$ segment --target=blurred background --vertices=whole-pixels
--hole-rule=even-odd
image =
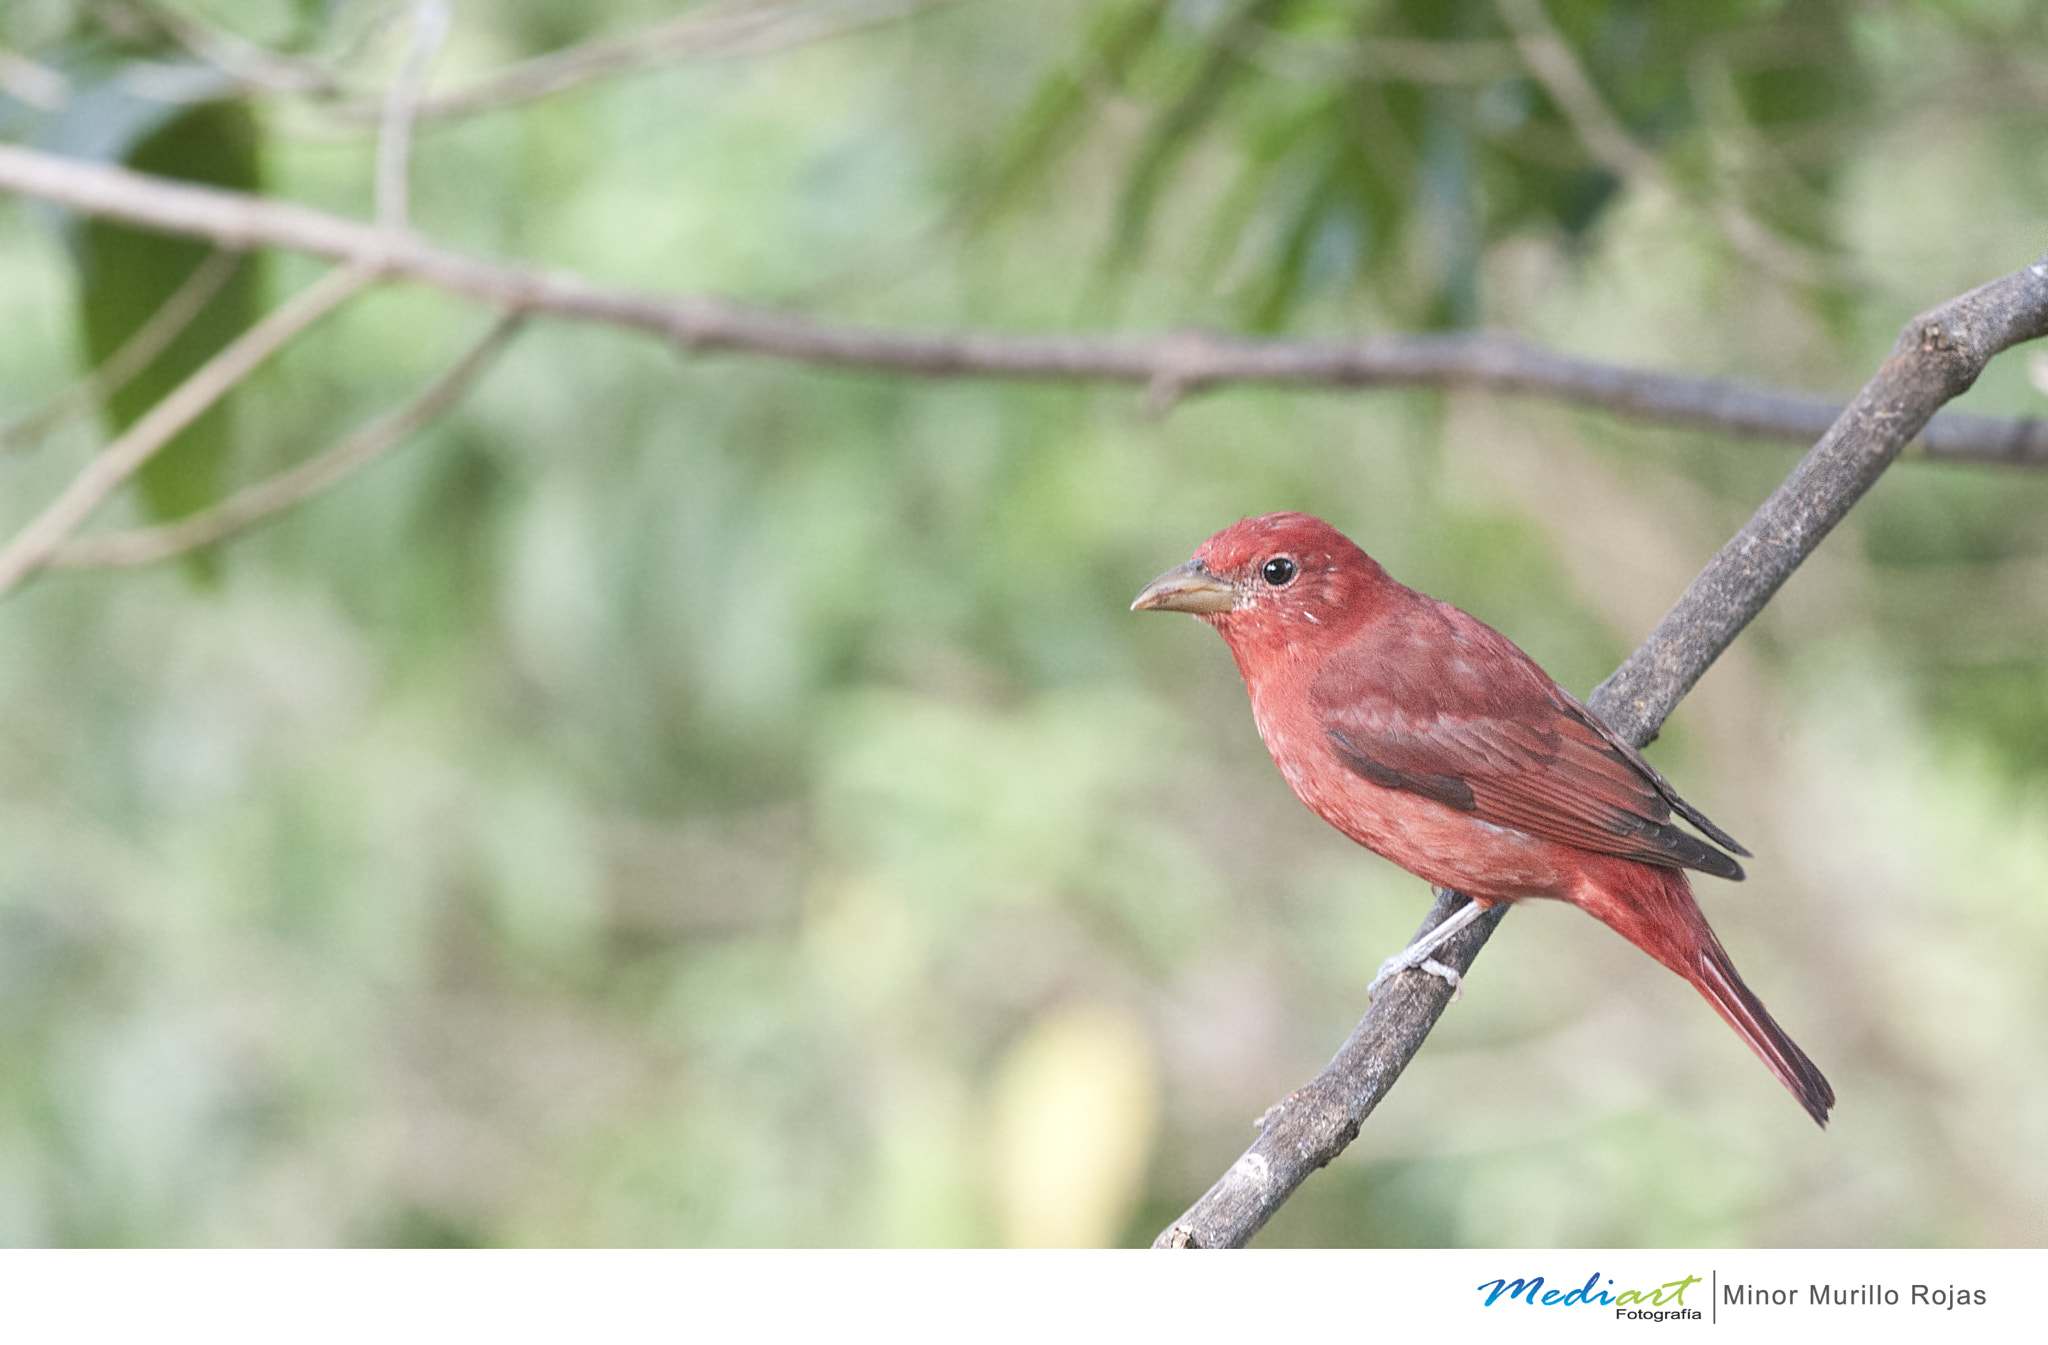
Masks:
[[[1311,817],[1270,765],[1223,644],[1195,621],[1127,613],[1138,587],[1239,516],[1292,507],[1330,517],[1400,577],[1497,625],[1582,696],[1631,649],[1801,452],[1474,393],[1217,390],[1159,408],[1128,388],[901,379],[678,351],[604,327],[536,319],[456,410],[361,474],[248,538],[150,570],[52,572],[0,602],[0,1241],[28,1244],[1144,1245],[1252,1141],[1254,1118],[1335,1052],[1430,893]],[[1077,0],[925,2],[457,2],[431,90],[483,97],[420,114],[411,195],[417,227],[446,246],[653,293],[715,292],[800,313],[900,328],[1354,335],[1493,327],[1588,358],[1848,398],[1911,316],[2048,251],[2048,10],[2003,0]],[[1738,966],[1841,1094],[1823,1135],[1691,989],[1573,909],[1518,908],[1359,1142],[1285,1206],[1260,1245],[2043,1245],[2048,1225],[2048,475],[1905,459],[1679,708],[1651,759],[1756,855],[1746,884],[1697,884]],[[412,42],[414,7],[368,0],[9,0],[0,17],[0,137],[370,217],[377,106]],[[0,228],[0,525],[11,533],[197,358],[320,269],[288,254],[242,264],[158,366],[94,413],[22,425],[131,335],[208,253],[7,199]],[[428,288],[392,284],[348,305],[202,420],[96,528],[175,517],[331,444],[453,363],[493,315]],[[1997,360],[1962,409],[2039,415],[2048,364],[2023,348]],[[552,52],[633,54],[603,78],[509,94],[489,80]],[[657,43],[679,21],[738,22],[741,40]]]

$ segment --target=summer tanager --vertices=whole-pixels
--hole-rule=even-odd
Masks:
[[[1158,577],[1137,596],[1133,609],[1191,612],[1223,635],[1246,682],[1258,730],[1285,779],[1306,805],[1348,837],[1440,887],[1463,893],[1473,902],[1390,964],[1456,976],[1426,956],[1454,929],[1496,902],[1534,896],[1566,900],[1586,911],[1694,985],[1818,1123],[1825,1125],[1835,1097],[1829,1083],[1746,986],[1694,900],[1684,868],[1739,881],[1742,847],[1685,801],[1654,768],[1511,642],[1473,616],[1402,585],[1331,525],[1302,513],[1278,513],[1245,520],[1210,537],[1188,562]],[[1674,812],[1705,834],[1705,841],[1672,823]]]

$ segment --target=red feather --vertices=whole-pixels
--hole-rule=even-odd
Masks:
[[[1501,634],[1459,609],[1402,586],[1335,528],[1306,514],[1280,513],[1244,521],[1211,537],[1189,562],[1148,585],[1134,607],[1191,611],[1222,633],[1247,684],[1258,728],[1282,773],[1305,804],[1347,836],[1435,884],[1487,903],[1533,896],[1567,900],[1593,915],[1694,985],[1822,1126],[1835,1099],[1828,1082],[1743,983],[1693,898],[1684,867],[1739,880],[1741,846],[1692,807],[1637,753]],[[1704,833],[1705,840],[1677,826],[1674,813]]]

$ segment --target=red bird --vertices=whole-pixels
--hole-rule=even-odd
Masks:
[[[1212,536],[1189,561],[1146,585],[1132,609],[1191,612],[1223,635],[1247,685],[1258,730],[1289,785],[1308,807],[1344,834],[1439,887],[1464,893],[1472,902],[1392,963],[1456,976],[1427,957],[1444,939],[1492,903],[1532,896],[1567,900],[1595,917],[1695,986],[1822,1127],[1835,1100],[1832,1087],[1743,982],[1693,897],[1684,868],[1740,881],[1744,872],[1727,852],[1749,853],[1684,800],[1654,768],[1511,642],[1473,616],[1401,585],[1337,529],[1307,514],[1276,513],[1243,521]],[[1705,834],[1712,844],[1673,825],[1674,812]]]

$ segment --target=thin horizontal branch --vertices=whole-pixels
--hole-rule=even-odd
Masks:
[[[672,19],[626,34],[594,40],[511,65],[454,92],[421,99],[416,114],[421,121],[454,119],[538,99],[615,74],[695,57],[762,53],[818,41],[901,18],[952,0],[768,0],[730,0],[726,3],[702,5]],[[381,112],[376,100],[339,103],[328,111],[344,120],[373,121]]]
[[[480,260],[401,234],[299,205],[181,183],[0,144],[0,188],[83,212],[170,232],[206,237],[232,249],[268,246],[328,257],[477,299],[494,307],[643,330],[692,351],[722,351],[842,369],[911,376],[1114,382],[1141,385],[1166,398],[1223,385],[1469,389],[1553,399],[1636,420],[1810,444],[1836,418],[1839,406],[1795,394],[1731,381],[1697,379],[1573,358],[1497,333],[1364,339],[1257,340],[1197,331],[1147,336],[1023,336],[981,332],[913,333],[815,321],[710,296],[655,296],[597,286],[575,275]],[[1930,458],[2018,465],[2048,465],[2048,424],[1943,413],[1920,436]]]
[[[381,416],[329,450],[293,468],[242,489],[208,509],[156,527],[78,538],[63,545],[46,562],[49,568],[99,568],[137,566],[160,562],[223,541],[312,498],[371,462],[452,408],[505,348],[524,320],[516,316],[502,319],[459,362],[404,406]]]
[[[252,91],[332,100],[342,95],[340,83],[316,61],[264,48],[158,0],[127,4],[119,0],[98,0],[94,8],[121,30],[146,34],[155,32],[185,48],[190,54]]]
[[[1941,405],[1969,388],[1993,355],[2048,333],[2048,256],[2035,264],[1942,305],[1907,323],[1892,353],[1848,408],[1743,528],[1707,565],[1652,634],[1588,700],[1590,707],[1633,744],[1651,741],[1678,702],[1826,535],[1841,520]],[[1434,975],[1412,970],[1391,979],[1336,1057],[1313,1082],[1282,1100],[1263,1118],[1260,1138],[1195,1205],[1158,1237],[1156,1248],[1243,1246],[1312,1172],[1328,1163],[1347,1146],[1425,1039],[1451,998],[1449,984]],[[1434,955],[1462,975],[1499,921],[1498,907]],[[1442,891],[1422,931],[1433,929],[1466,899]]]

